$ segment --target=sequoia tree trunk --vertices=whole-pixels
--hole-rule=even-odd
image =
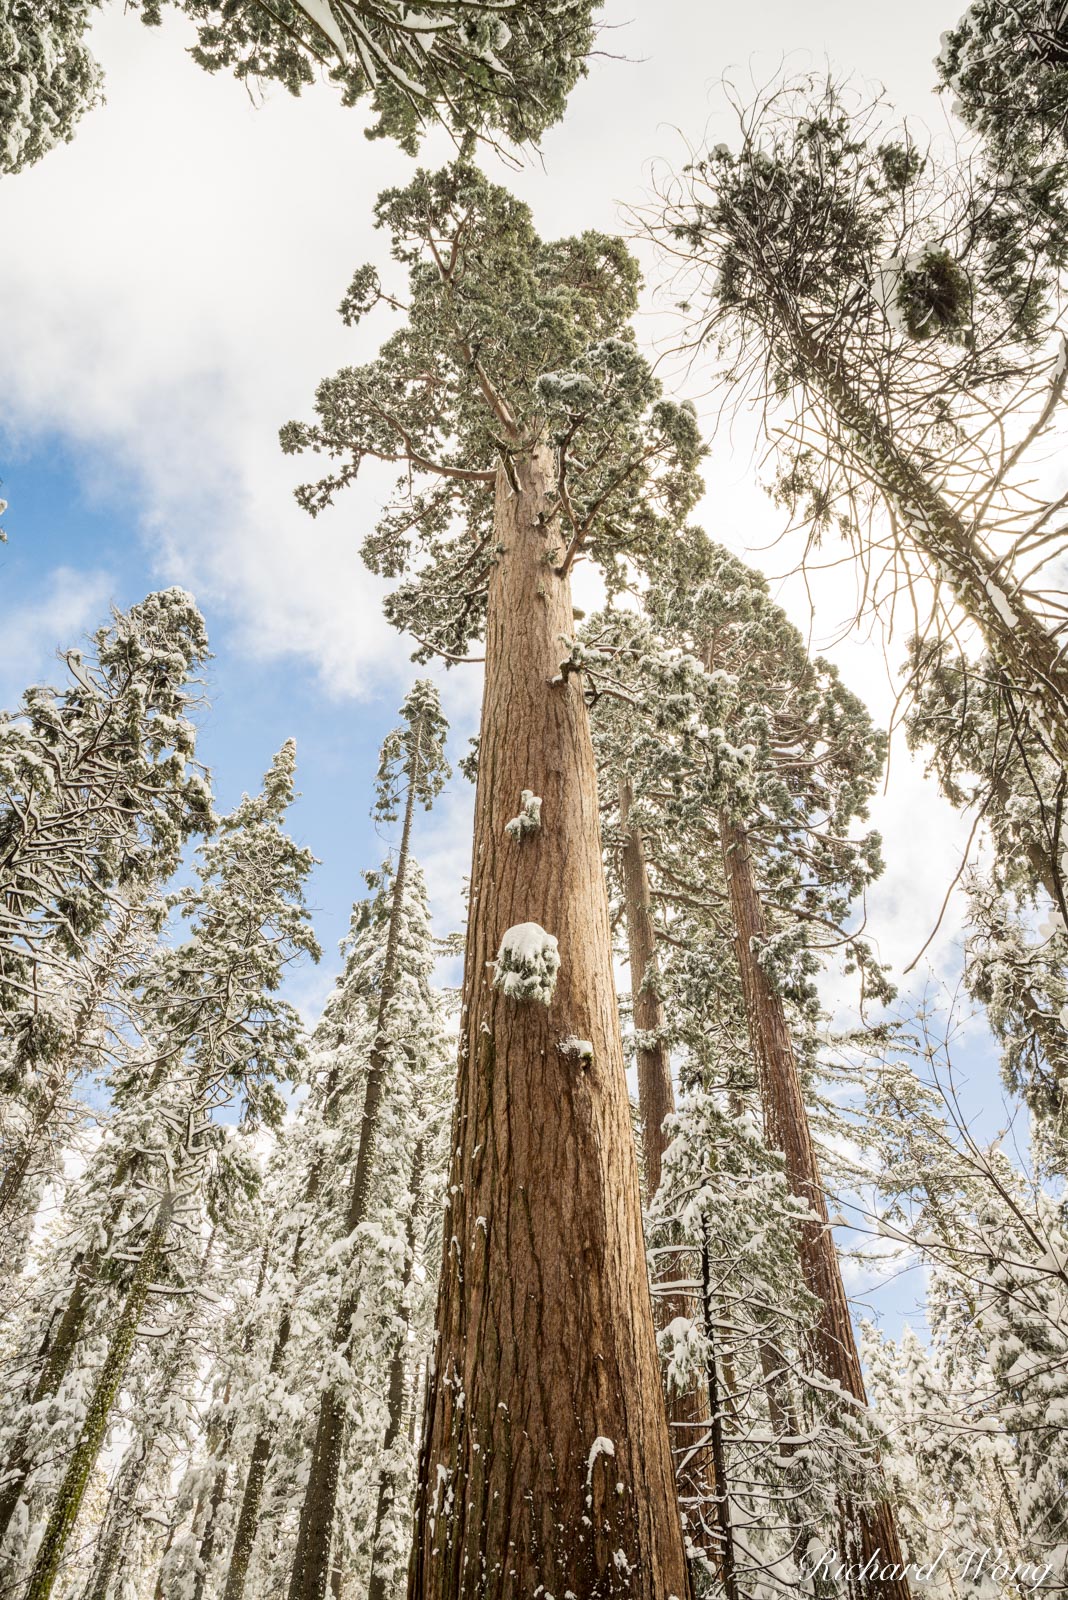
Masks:
[[[668,1048],[664,1036],[666,1018],[660,990],[651,889],[643,835],[629,818],[634,795],[628,781],[619,785],[620,826],[623,835],[622,862],[626,928],[634,1024],[637,1041],[638,1086],[645,1174],[645,1199],[648,1206],[660,1186],[663,1157],[669,1141],[664,1122],[676,1109]],[[665,1397],[678,1493],[691,1540],[698,1548],[708,1545],[703,1511],[717,1493],[716,1472],[711,1450],[711,1412],[706,1381],[682,1391],[669,1387]],[[670,1237],[655,1259],[653,1307],[657,1328],[666,1329],[676,1318],[694,1319],[699,1308],[691,1294],[655,1286],[678,1278],[680,1251],[672,1250]]]
[[[514,454],[497,475],[495,518],[499,557],[491,574],[460,1049],[435,1355],[429,1379],[409,1586],[409,1600],[527,1600],[537,1594],[683,1600],[689,1589],[657,1358],[641,1222],[640,1197],[615,993],[593,753],[581,682],[559,666],[574,627],[569,581],[554,569],[562,547],[549,448]],[[506,932],[528,923],[557,939],[561,966],[546,1000],[514,998],[495,982],[493,964]],[[525,788],[542,798],[540,828],[506,832]]]
[[[756,955],[767,938],[767,929],[746,829],[721,814],[722,849],[736,936],[736,947],[751,1037],[759,1074],[765,1137],[769,1146],[783,1154],[790,1190],[807,1204],[814,1217],[800,1227],[800,1258],[805,1285],[821,1304],[813,1339],[813,1354],[820,1371],[862,1407],[868,1406],[864,1382],[792,1042],[781,997],[771,985]],[[904,1566],[893,1510],[885,1499],[872,1504],[846,1503],[846,1521],[854,1528],[857,1548],[842,1552],[849,1565],[874,1563],[876,1571],[854,1592],[882,1600],[909,1600],[909,1585],[903,1576],[878,1577],[880,1570]]]
[[[374,1043],[370,1049],[359,1140],[350,1199],[341,1237],[350,1238],[367,1218],[378,1132],[387,1077],[390,1040],[390,1013],[397,987],[399,939],[420,760],[418,735],[408,775],[408,789],[384,956]],[[330,1550],[334,1525],[346,1413],[345,1397],[337,1385],[327,1385],[322,1395],[308,1480],[301,1512],[288,1600],[325,1600],[330,1572]],[[343,1293],[335,1325],[333,1349],[340,1354],[347,1350],[358,1302],[358,1263],[354,1264],[350,1285]],[[227,1589],[227,1600],[237,1600]]]

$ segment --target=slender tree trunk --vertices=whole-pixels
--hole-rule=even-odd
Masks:
[[[82,1600],[106,1600],[110,1589],[122,1549],[124,1536],[128,1528],[128,1515],[145,1475],[147,1468],[149,1444],[143,1439],[137,1448],[123,1464],[113,1490],[104,1525],[99,1535],[93,1568],[82,1592]]]
[[[95,1254],[79,1270],[54,1336],[47,1338],[43,1353],[44,1364],[28,1401],[25,1418],[9,1450],[5,1466],[5,1480],[0,1493],[0,1544],[5,1536],[33,1466],[31,1447],[33,1429],[31,1409],[57,1392],[67,1373],[89,1309],[88,1280],[94,1275],[99,1261]]]
[[[256,1436],[245,1482],[224,1593],[224,1600],[242,1600],[250,1560],[257,1533],[264,1486],[274,1441],[274,1430],[266,1422]],[[277,1378],[281,1371],[291,1332],[291,1308],[285,1308],[277,1331],[269,1371],[271,1379]]]
[[[981,529],[965,522],[842,374],[836,353],[821,343],[800,318],[786,313],[786,326],[791,327],[791,341],[806,371],[851,435],[854,448],[880,490],[891,500],[918,548],[930,559],[938,577],[947,583],[957,603],[978,624],[991,654],[1024,697],[1037,701],[1032,717],[1044,729],[1058,758],[1068,764],[1068,658],[1058,640],[1024,604],[1005,591],[1003,568],[983,546]]]
[[[407,1248],[397,1311],[398,1326],[390,1361],[386,1427],[383,1440],[383,1463],[380,1471],[373,1529],[367,1600],[392,1600],[387,1587],[389,1578],[376,1561],[382,1529],[395,1504],[398,1485],[396,1464],[390,1459],[403,1430],[408,1387],[405,1355],[408,1337],[409,1321],[407,1298],[415,1263],[417,1217],[421,1202],[425,1162],[425,1140],[420,1136],[413,1150],[409,1190],[411,1201],[407,1222]]]
[[[224,1460],[215,1473],[209,1498],[206,1520],[200,1541],[199,1557],[193,1592],[193,1600],[203,1600],[211,1567],[214,1557],[219,1528],[219,1516],[223,1506],[226,1502],[230,1476],[229,1464]],[[222,1442],[223,1457],[232,1441],[232,1427],[227,1427]],[[156,1600],[162,1600],[162,1573],[161,1569],[160,1584],[157,1588]]]
[[[213,1441],[209,1432],[209,1456],[220,1461],[213,1478],[205,1520],[201,1530],[198,1566],[194,1586],[193,1600],[202,1600],[214,1557],[220,1511],[226,1500],[230,1474],[229,1456],[237,1419],[229,1412],[224,1418]],[[259,1300],[265,1286],[269,1261],[269,1244],[265,1242],[261,1248],[255,1300]],[[306,1186],[305,1202],[313,1200],[318,1191],[322,1166],[317,1161],[312,1167]],[[242,1341],[242,1355],[248,1357],[254,1342],[254,1324],[248,1323]],[[305,1230],[300,1226],[295,1244],[293,1262],[294,1272],[299,1266]],[[223,1405],[230,1405],[232,1368],[224,1389]],[[288,1341],[291,1323],[288,1308],[283,1320],[286,1325],[282,1354]],[[240,1525],[248,1492],[247,1483],[238,1520]],[[258,1500],[251,1522],[254,1530],[258,1519]],[[199,1519],[199,1506],[193,1517],[194,1529]],[[252,1546],[250,1541],[246,1557],[245,1570]],[[272,1351],[272,1371],[274,1371],[274,1355]]]
[[[107,1432],[112,1408],[123,1381],[148,1294],[161,1261],[174,1207],[174,1196],[170,1192],[162,1199],[139,1261],[97,1379],[82,1428],[53,1507],[26,1592],[26,1600],[48,1600],[60,1567],[66,1543],[78,1515],[88,1480]]]
[[[660,1186],[663,1156],[669,1143],[664,1121],[676,1110],[668,1047],[664,1037],[666,1017],[660,992],[652,898],[644,839],[629,819],[634,795],[626,779],[619,785],[620,825],[624,840],[621,856],[634,1027],[637,1035],[638,1086],[645,1174],[645,1200],[648,1207]],[[702,1509],[723,1479],[718,1478],[708,1442],[710,1409],[707,1383],[703,1382],[683,1391],[670,1387],[665,1396],[679,1497],[691,1541],[700,1548],[704,1542]],[[656,1286],[677,1277],[680,1252],[671,1250],[669,1238],[667,1248],[655,1258],[653,1308],[657,1326],[664,1330],[677,1318],[693,1319],[699,1310],[692,1294]]]
[[[716,1517],[716,1551],[719,1574],[727,1600],[739,1600],[723,1423],[724,1413],[720,1398],[714,1335],[716,1314],[711,1281],[707,1219],[702,1225],[701,1276],[705,1323],[709,1344],[707,1379],[709,1410],[709,1426],[714,1473],[712,1491]]]
[[[342,1238],[352,1237],[368,1215],[376,1145],[387,1078],[392,1006],[398,980],[398,951],[420,759],[418,741],[408,775],[408,787],[381,981],[375,1039],[370,1054],[353,1182]],[[335,1385],[329,1385],[322,1396],[307,1486],[301,1512],[289,1600],[325,1600],[347,1407],[344,1396]],[[335,1326],[333,1346],[338,1353],[347,1350],[358,1302],[358,1261],[351,1270],[352,1282],[342,1295]]]
[[[539,1593],[658,1600],[689,1595],[645,1263],[637,1172],[614,987],[593,752],[581,683],[560,672],[561,636],[574,633],[569,583],[553,569],[563,542],[557,521],[553,453],[543,446],[513,457],[497,481],[496,532],[500,556],[491,576],[459,1069],[434,1355],[419,1472],[409,1600],[521,1600]],[[492,964],[507,930],[533,922],[558,939],[561,969],[549,1004],[515,1000],[494,985]],[[504,832],[526,788],[542,797],[541,828],[518,840]]]
[[[224,1600],[242,1600],[249,1565],[258,1529],[264,1488],[275,1439],[274,1419],[268,1414],[263,1420],[254,1441],[243,1491],[227,1576]],[[292,1305],[284,1307],[276,1333],[269,1370],[272,1377],[277,1378],[281,1373],[292,1330]],[[222,1494],[217,1501],[213,1493],[212,1506],[201,1554],[202,1564],[194,1600],[201,1600],[201,1591],[214,1550],[217,1513],[222,1503]],[[320,1154],[313,1161],[307,1176],[304,1193],[304,1208],[311,1206],[318,1196],[323,1174],[323,1162]],[[307,1220],[298,1226],[289,1269],[295,1279],[300,1270],[307,1238]],[[326,1088],[323,1106],[324,1117],[330,1122],[336,1109],[338,1094],[338,1069],[332,1068]],[[263,1258],[257,1294],[261,1293],[266,1273],[266,1251]],[[338,1039],[339,1046],[343,1041],[343,1032]]]
[[[659,990],[659,976],[650,886],[644,840],[640,830],[629,823],[633,796],[630,784],[624,780],[619,785],[620,825],[624,841],[621,855],[625,902],[625,913],[634,1025],[638,1037],[637,1050],[639,1101],[642,1124],[647,1203],[660,1187],[662,1160],[669,1141],[663,1123],[676,1110],[668,1050],[664,1039],[665,1013]]]
[[[148,1405],[145,1429],[128,1451],[120,1469],[110,1498],[107,1515],[98,1540],[95,1562],[84,1589],[82,1600],[106,1600],[132,1518],[134,1505],[151,1463],[155,1440],[152,1424],[160,1409],[166,1402],[188,1357],[188,1340],[198,1309],[196,1293],[189,1295],[184,1314],[170,1341],[170,1351],[165,1366],[153,1386],[154,1393]],[[197,1289],[201,1288],[214,1248],[216,1231],[213,1227],[206,1242],[196,1280]]]
[[[168,1523],[167,1535],[161,1555],[159,1568],[153,1590],[153,1600],[164,1600],[164,1575],[166,1559],[172,1547],[181,1519],[172,1513]]]
[[[720,818],[725,869],[736,932],[736,947],[754,1050],[759,1070],[765,1135],[769,1146],[783,1154],[789,1188],[814,1212],[814,1220],[800,1225],[801,1270],[808,1289],[821,1303],[813,1341],[813,1354],[819,1368],[862,1408],[867,1406],[865,1386],[829,1219],[792,1042],[781,998],[768,981],[756,955],[768,935],[746,830],[723,813]],[[904,1564],[893,1511],[886,1500],[872,1505],[846,1503],[845,1523],[856,1530],[858,1549],[842,1552],[848,1564],[875,1562],[878,1570]],[[909,1585],[903,1577],[872,1577],[859,1592],[883,1600],[909,1600]]]
[[[76,1264],[75,1276],[67,1302],[54,1330],[50,1325],[38,1353],[38,1359],[42,1364],[38,1379],[29,1396],[24,1420],[6,1455],[4,1486],[0,1490],[0,1545],[4,1538],[33,1465],[31,1445],[33,1431],[32,1408],[57,1393],[67,1374],[92,1305],[91,1289],[97,1281],[106,1252],[103,1247],[93,1247]],[[113,1194],[121,1190],[130,1175],[132,1163],[128,1156],[120,1161],[112,1186]],[[107,1238],[111,1237],[122,1215],[125,1201],[121,1194],[113,1202],[106,1230]]]

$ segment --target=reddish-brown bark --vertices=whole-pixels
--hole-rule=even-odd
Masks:
[[[553,458],[544,447],[511,458],[516,488],[502,469],[497,482],[496,517],[501,553],[491,578],[459,1071],[434,1366],[429,1378],[409,1600],[526,1600],[538,1593],[595,1600],[683,1600],[689,1591],[656,1352],[642,1233],[638,1181],[614,988],[593,753],[581,683],[573,676],[554,682],[573,620],[568,581],[553,570],[562,541],[555,513]],[[492,964],[508,928],[534,921],[559,940],[560,970],[551,1004],[512,1000],[494,986]],[[505,832],[525,788],[542,797],[542,828],[519,840]],[[590,1041],[591,1058],[561,1047],[570,1038]]]
[[[867,1405],[865,1386],[802,1090],[799,1070],[781,998],[769,981],[755,954],[768,935],[747,832],[724,813],[721,817],[723,855],[736,936],[736,947],[751,1037],[758,1068],[766,1143],[784,1156],[787,1179],[793,1193],[805,1201],[815,1217],[800,1228],[801,1265],[805,1284],[821,1306],[813,1337],[813,1353],[820,1370],[863,1406]],[[882,1500],[873,1505],[846,1505],[844,1522],[854,1530],[857,1548],[848,1551],[849,1563],[862,1566],[878,1555],[877,1569],[905,1563],[891,1506]],[[874,1576],[857,1591],[872,1600],[909,1600],[910,1589],[904,1578]]]

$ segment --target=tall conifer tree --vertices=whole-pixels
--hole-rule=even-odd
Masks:
[[[355,477],[365,457],[403,462],[400,501],[363,546],[374,569],[403,579],[386,606],[429,649],[465,658],[471,638],[485,636],[486,662],[458,1087],[435,1358],[430,1378],[410,1587],[413,1600],[628,1587],[635,1596],[685,1595],[687,1581],[673,1488],[642,1247],[638,1189],[613,983],[594,768],[570,598],[570,568],[581,552],[613,572],[619,556],[655,536],[666,537],[694,498],[700,445],[692,412],[664,400],[630,333],[637,268],[619,241],[596,233],[545,243],[525,207],[462,164],[382,195],[377,213],[410,277],[404,324],[368,367],[346,370],[319,386],[316,425],[285,430],[287,449],[319,448],[340,459],[337,470],[303,496],[314,511]],[[382,298],[375,273],[358,272],[343,310],[355,318]],[[542,804],[534,826],[521,826],[525,793]]]

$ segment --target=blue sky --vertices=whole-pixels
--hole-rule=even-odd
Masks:
[[[0,463],[9,544],[0,548],[0,700],[10,706],[26,683],[49,676],[52,654],[155,586],[181,582],[201,603],[215,654],[200,746],[224,807],[255,785],[277,746],[296,736],[301,790],[293,831],[322,861],[310,890],[325,962],[294,982],[294,996],[312,1016],[337,970],[336,949],[364,868],[383,854],[368,817],[378,746],[413,675],[406,645],[380,619],[380,586],[361,568],[357,549],[387,486],[373,475],[314,524],[292,502],[301,467],[277,450],[277,426],[307,411],[318,378],[373,351],[384,324],[345,331],[335,311],[355,266],[384,252],[368,221],[374,194],[411,173],[412,162],[390,146],[362,139],[362,120],[323,85],[296,102],[279,88],[259,100],[225,77],[209,78],[184,56],[189,34],[180,17],[149,31],[115,5],[103,15],[93,39],[107,74],[108,103],[89,117],[75,142],[5,186],[5,239],[0,274],[5,341]],[[903,0],[893,8],[857,5],[855,0],[754,0],[748,7],[698,6],[691,0],[608,0],[604,58],[574,95],[566,123],[546,138],[544,158],[504,177],[532,204],[543,232],[620,227],[621,209],[648,197],[653,158],[680,159],[681,136],[733,137],[715,80],[731,66],[741,83],[771,76],[784,59],[798,70],[830,62],[884,84],[908,116],[943,131],[947,112],[931,92],[939,31],[956,19],[960,0]],[[899,973],[928,937],[967,832],[900,746],[874,819],[886,838],[887,873],[870,898],[868,930]],[[713,534],[775,576],[789,553],[767,548],[780,531],[779,516],[757,486],[743,430],[740,447],[718,446],[709,466],[705,519]],[[470,791],[458,778],[418,835],[439,933],[459,925],[461,881],[468,868]],[[811,614],[803,585],[783,581],[775,592],[820,649],[839,637],[853,593],[841,574],[815,575]],[[881,718],[894,698],[878,640],[849,632],[828,651]],[[991,1132],[1003,1121],[990,1041],[976,1028],[963,1046],[969,1110]],[[477,671],[436,674],[461,749],[477,719]],[[913,983],[953,982],[960,960],[958,898]],[[662,330],[650,293],[639,334],[652,343]],[[431,143],[425,161],[445,160],[446,148]]]
[[[226,810],[246,791],[254,791],[273,753],[287,737],[297,736],[300,796],[291,813],[292,834],[320,858],[308,892],[325,958],[321,970],[294,976],[294,995],[308,1010],[315,1006],[336,969],[336,944],[346,931],[351,901],[363,891],[360,870],[375,864],[389,846],[372,825],[369,808],[380,742],[395,720],[396,700],[385,688],[370,693],[354,717],[324,693],[315,667],[300,658],[249,656],[224,607],[205,607],[213,655],[207,674],[207,704],[198,716],[198,755],[213,773],[218,809]],[[4,704],[12,706],[27,681],[62,681],[62,667],[49,658],[57,644],[76,644],[96,622],[105,620],[109,603],[123,608],[139,600],[158,581],[140,529],[137,485],[115,478],[104,491],[96,468],[61,435],[37,435],[30,446],[4,452],[3,494],[11,504],[4,520],[9,542],[0,548],[0,582],[5,620],[31,611],[65,568],[71,577],[59,585],[60,603],[35,629],[32,643],[14,659],[5,651],[0,679]]]

